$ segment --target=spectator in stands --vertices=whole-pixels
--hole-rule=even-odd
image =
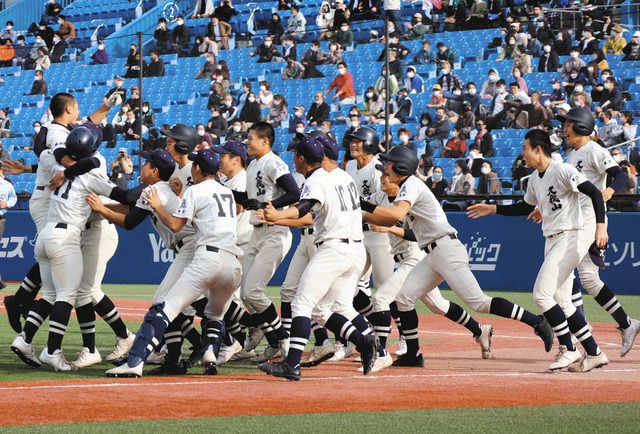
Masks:
[[[210,134],[205,130],[205,126],[200,123],[196,125],[197,143],[203,148],[209,148],[213,146],[214,141]]]
[[[523,45],[519,45],[516,50],[516,56],[514,59],[512,66],[512,70],[516,69],[516,68],[520,69],[521,73],[524,74],[532,72],[532,56],[527,53],[525,48]]]
[[[98,41],[98,47],[96,51],[89,56],[93,60],[88,64],[93,65],[101,64],[100,65],[109,63],[109,57],[107,52],[105,48],[105,44],[103,40]]]
[[[441,152],[440,157],[445,158],[460,158],[464,157],[467,147],[466,141],[467,135],[458,128],[454,126],[453,134],[452,138],[449,139],[444,147]]]
[[[61,36],[61,37],[65,42],[68,46],[76,37],[76,30],[74,24],[67,20],[64,15],[59,15],[58,18],[59,28],[57,34]]]
[[[618,112],[622,110],[623,102],[623,98],[622,94],[617,85],[615,78],[609,76],[604,83],[604,90],[602,93],[600,100],[600,104],[595,110],[598,114],[606,109]]]
[[[229,124],[232,119],[234,119],[238,116],[239,112],[238,108],[233,105],[233,98],[231,94],[227,94],[223,99],[223,104],[221,105],[221,109],[220,114],[226,119]]]
[[[506,59],[510,59],[512,60],[516,58],[518,54],[518,47],[516,42],[516,38],[512,35],[507,35],[504,43],[502,46],[502,51],[497,59],[499,62]]]
[[[187,50],[189,45],[189,31],[188,27],[184,23],[184,16],[178,16],[176,22],[176,27],[173,29],[171,34],[172,50],[180,55],[183,50]]]
[[[244,105],[245,104],[249,94],[250,93],[252,92],[251,82],[244,82],[242,86],[242,91],[239,96],[238,94],[237,105],[238,109],[241,110]]]
[[[139,90],[138,86],[132,86],[131,89],[131,96],[130,98],[126,100],[126,104],[130,107],[131,111],[138,115],[139,111],[140,111],[141,101]]]
[[[495,69],[490,69],[488,73],[488,79],[484,82],[481,90],[481,94],[482,98],[489,99],[494,98],[498,92],[498,88],[497,84],[500,79],[499,72]]]
[[[605,146],[609,147],[619,143],[619,138],[623,133],[623,129],[613,117],[611,110],[604,110],[600,112],[599,117],[603,124],[603,126],[598,129],[598,137],[604,142]]]
[[[219,108],[222,103],[223,93],[223,89],[222,84],[212,80],[209,87],[210,91],[207,104],[207,108],[210,109],[215,106]]]
[[[390,35],[389,48],[388,53],[394,52],[395,52],[397,59],[405,59],[409,55],[411,50],[407,47],[403,45],[399,42],[399,35]],[[384,49],[383,49],[378,57],[378,61],[383,61],[388,52]]]
[[[416,73],[416,68],[410,65],[407,69],[407,77],[404,82],[404,88],[408,90],[410,94],[423,93],[424,91],[424,81],[420,75]]]
[[[232,140],[236,141],[240,143],[244,142],[247,138],[247,133],[242,130],[242,123],[239,119],[234,121],[229,129],[227,136],[225,137],[226,141]]]
[[[561,86],[560,80],[555,79],[550,82],[552,86],[552,93],[543,95],[544,96],[548,96],[551,102],[551,106],[555,107],[566,102],[567,96],[563,86]]]
[[[31,88],[30,92],[25,95],[46,95],[48,91],[48,87],[46,82],[44,79],[43,72],[40,70],[36,70],[35,73],[34,81]]]
[[[485,159],[482,164],[481,169],[481,174],[479,178],[478,187],[476,193],[480,195],[488,194],[491,195],[502,195],[501,187],[501,183],[498,174],[494,170],[491,161]]]
[[[233,16],[237,16],[239,12],[235,8],[232,3],[232,0],[222,0],[221,5],[217,7],[213,13],[215,17],[219,18],[219,20],[224,22],[230,24]]]
[[[575,48],[570,51],[570,58],[566,61],[564,63],[562,67],[562,72],[565,77],[569,79],[571,71],[579,71],[586,66],[585,62],[579,57],[579,51]]]
[[[378,95],[385,87],[386,68],[383,64],[380,76],[377,79],[374,85],[374,90]],[[395,76],[390,74],[387,81],[388,83],[388,87],[390,94],[394,94],[398,93],[399,89],[398,82]]]
[[[15,57],[15,53],[11,39],[6,39],[3,45],[0,45],[0,67],[8,67],[12,66],[14,57]]]
[[[640,30],[635,31],[631,40],[628,44],[624,47],[623,52],[626,56],[621,60],[627,61],[636,60],[640,60]]]
[[[585,55],[592,55],[599,45],[598,42],[593,35],[593,29],[589,27],[584,27],[582,30],[582,37],[579,43],[576,48],[580,51],[580,54]]]
[[[304,16],[300,11],[300,7],[294,4],[291,8],[291,15],[288,21],[288,23],[281,40],[284,44],[284,38],[291,36],[298,41],[302,41],[306,30],[306,20]]]
[[[469,146],[469,150],[466,164],[470,171],[473,177],[479,177],[481,173],[481,166],[485,158],[482,153],[477,144],[473,143]]]
[[[252,91],[248,95],[246,103],[243,106],[238,119],[242,124],[243,130],[245,131],[252,125],[260,120],[261,113],[260,112],[260,103],[257,101],[256,96]]]
[[[275,59],[278,61],[287,61],[288,59],[292,59],[297,62],[297,48],[295,40],[292,36],[288,36],[284,38],[282,49],[282,56]]]
[[[210,134],[213,141],[214,145],[220,143],[220,138],[226,136],[228,131],[228,123],[226,119],[221,115],[219,107],[215,106],[211,108],[211,117],[207,123],[206,131]]]
[[[145,101],[142,107],[142,112],[140,116],[143,128],[150,129],[154,127],[155,123],[155,115],[149,103]]]
[[[543,47],[543,52],[539,59],[538,68],[538,72],[556,72],[560,66],[559,61],[559,57],[553,48],[551,44],[547,43]]]
[[[411,149],[413,151],[417,153],[417,145],[413,142],[411,141],[411,137],[410,132],[407,128],[403,127],[398,130],[397,135],[397,136],[399,140],[399,146],[407,147]]]
[[[617,23],[613,28],[610,37],[606,41],[604,45],[603,50],[608,54],[623,54],[624,47],[627,45],[627,42],[622,35],[624,29]]]
[[[153,50],[150,55],[151,63],[146,67],[145,72],[145,76],[150,77],[160,77],[165,75],[165,66],[163,61],[160,57],[158,51]]]
[[[50,59],[52,63],[60,63],[62,60],[62,56],[65,55],[66,50],[66,46],[64,41],[58,35],[54,35],[53,40],[53,45],[50,51]]]
[[[428,126],[425,139],[428,146],[433,150],[442,148],[444,141],[449,137],[450,127],[449,121],[444,108],[437,108],[435,118]]]
[[[317,126],[321,125],[323,121],[329,119],[330,113],[330,108],[328,104],[324,100],[324,96],[322,92],[316,92],[314,97],[314,101],[311,105],[307,113],[307,118],[310,126]]]
[[[441,87],[443,92],[452,91],[455,86],[462,88],[464,85],[461,79],[453,73],[451,68],[451,64],[445,61],[441,63],[442,73],[438,79],[438,83]]]
[[[47,46],[41,36],[36,35],[34,44],[31,48],[29,53],[29,57],[25,59],[24,66],[25,69],[33,69],[36,61],[39,55],[37,50],[40,48],[46,48]],[[15,53],[15,48],[14,51]]]
[[[520,89],[524,92],[528,94],[529,92],[528,84],[524,78],[523,73],[524,72],[520,67],[516,66],[515,65],[512,69],[512,75],[515,82],[518,83]]]
[[[502,126],[507,111],[504,102],[513,99],[512,95],[507,92],[506,87],[506,82],[500,78],[497,83],[497,94],[495,95],[489,108],[488,115],[486,119],[488,128],[491,129],[499,128]]]
[[[586,80],[586,85],[594,87],[600,85],[601,85],[602,81],[601,77],[601,73],[595,61],[590,61],[587,65],[585,70],[582,71],[585,76]]]
[[[560,56],[569,55],[572,49],[572,43],[571,36],[567,30],[561,29],[556,36],[556,40],[554,43],[554,51]]]
[[[471,104],[468,100],[463,100],[460,105],[460,113],[457,117],[455,123],[455,127],[457,128],[468,137],[470,133],[475,127],[476,123],[476,118]]]
[[[51,65],[51,61],[49,57],[47,49],[43,47],[38,49],[38,55],[39,53],[38,59],[36,59],[34,68],[37,70],[47,70],[49,69]]]
[[[0,32],[0,40],[9,40],[13,43],[15,43],[18,36],[17,32],[14,29],[14,25],[13,21],[7,21],[6,24],[6,28],[1,31]]]
[[[44,14],[47,18],[51,19],[53,18],[54,19],[58,17],[62,12],[63,11],[63,7],[59,4],[57,0],[50,0],[45,8],[45,10]]]
[[[126,148],[122,147],[118,149],[118,154],[117,159],[110,163],[110,168],[112,171],[117,170],[121,173],[127,175],[131,175],[134,169],[132,160]]]
[[[638,125],[635,125],[632,112],[628,111],[623,111],[620,118],[623,130],[623,136],[621,137],[621,141],[627,141],[636,138]]]
[[[524,46],[526,54],[532,57],[539,58],[542,54],[542,43],[531,34],[527,34],[527,44]]]
[[[221,85],[222,89],[220,96],[223,98],[229,93],[230,83],[230,75],[228,67],[225,60],[218,60],[215,71],[212,74],[212,81]]]
[[[351,0],[349,4],[349,8],[351,12],[351,21],[363,20],[380,19],[379,11],[380,12],[379,0]]]
[[[44,41],[49,50],[53,45],[53,39],[55,32],[45,21],[41,21],[35,34],[36,40],[36,45],[40,46],[38,39],[40,38],[41,41]]]
[[[154,33],[154,38],[156,42],[155,48],[158,52],[163,54],[167,54],[172,52],[171,42],[171,35],[167,27],[167,21],[164,17],[158,18],[158,24]]]
[[[351,30],[348,22],[344,22],[338,29],[337,31],[333,32],[333,36],[329,39],[333,42],[346,49],[354,44],[354,35],[352,30]]]
[[[343,51],[339,44],[333,42],[329,44],[329,51],[325,60],[325,64],[337,64],[343,61]]]
[[[511,171],[512,173],[512,178],[515,182],[514,189],[516,191],[522,191],[526,189],[526,180],[522,180],[523,177],[526,177],[532,173],[534,169],[528,168],[522,154],[520,154],[514,161]]]
[[[425,39],[422,43],[422,48],[416,55],[412,61],[416,64],[431,64],[436,62],[435,57],[430,47],[430,41]]]
[[[457,117],[460,112],[461,104],[462,100],[460,99],[462,95],[462,90],[460,86],[454,86],[451,92],[442,93],[446,100],[444,107],[449,113],[450,121],[455,123]],[[446,96],[449,95],[456,99],[451,99]]]
[[[416,40],[420,39],[425,35],[428,30],[427,26],[423,24],[423,17],[421,13],[416,12],[413,16],[413,18],[411,22],[407,24],[407,31],[403,36],[402,34],[402,39],[409,40]]]
[[[123,78],[119,76],[115,76],[113,81],[114,83],[114,87],[109,90],[105,95],[103,98],[103,105],[107,99],[115,92],[119,92],[123,101],[126,101],[127,94],[127,90],[123,85]]]
[[[445,178],[444,180],[443,168],[440,166],[435,166],[431,176],[427,178],[425,182],[427,186],[436,197],[444,196],[445,192],[448,187],[448,184]]]
[[[50,125],[53,120],[53,116],[49,108],[47,108],[44,113],[40,119],[40,121],[41,125],[46,126]]]
[[[214,12],[214,6],[212,0],[196,0],[194,9],[191,18],[194,19],[203,18],[207,18],[211,16]]]
[[[592,61],[593,61],[597,64],[598,70],[602,71],[605,70],[609,69],[609,65],[607,60],[606,60],[604,51],[603,50],[598,48],[592,53]]]
[[[506,115],[510,124],[509,128],[527,128],[524,118],[521,122],[518,122],[518,116],[521,114],[523,106],[527,104],[531,104],[531,99],[520,87],[517,82],[512,82],[510,85],[510,91],[512,98],[503,102],[507,111]]]
[[[486,123],[481,119],[476,120],[476,128],[477,132],[474,139],[474,143],[478,148],[482,154],[489,158],[495,154],[495,150],[493,146],[493,139],[492,135],[488,132]]]
[[[391,50],[388,55],[389,57],[389,68],[390,74],[395,76],[397,81],[400,83],[403,81],[403,65],[401,61],[397,58],[398,56],[397,51]]]
[[[356,96],[354,88],[354,80],[352,74],[348,71],[346,62],[340,62],[338,65],[338,74],[332,81],[324,94],[325,99],[331,91],[335,88],[336,92],[332,99],[339,99],[339,103],[340,107],[344,107],[346,105],[353,105],[356,101]]]
[[[136,56],[138,52],[138,48],[136,44],[131,44],[125,65],[126,66],[132,65],[132,64],[136,63]]]
[[[474,179],[465,160],[461,159],[454,162],[454,171],[455,175],[452,179],[452,189],[449,193],[449,195],[475,195],[474,185],[475,183]],[[463,203],[459,203],[460,208],[466,208],[466,202]],[[448,202],[452,204],[457,202]]]
[[[407,119],[412,115],[413,101],[409,96],[407,90],[403,88],[399,90],[399,94],[396,99],[396,104],[397,108],[392,111],[390,108],[390,116],[389,123],[393,125],[402,124],[407,123]]]
[[[229,45],[228,41],[230,36],[232,32],[232,26],[227,22],[218,18],[219,16],[213,15],[210,22],[207,27],[207,31],[206,35],[211,40],[216,42],[216,44],[221,45],[224,49],[228,49]]]
[[[127,113],[131,111],[131,107],[126,103],[121,106],[120,112],[119,110],[114,117],[111,123],[116,133],[124,133],[124,127],[126,123],[127,117]]]
[[[435,84],[432,88],[432,96],[429,103],[425,107],[432,108],[440,108],[445,106],[446,100],[442,92],[442,88],[440,84]]]
[[[443,70],[443,62],[448,62],[450,66],[455,64],[457,60],[457,56],[456,56],[455,52],[448,48],[443,42],[439,41],[436,45],[437,51],[436,57],[436,61],[438,65],[436,72],[439,73],[442,68]]]
[[[413,138],[413,140],[418,141],[422,141],[426,140],[427,136],[426,135],[429,125],[432,121],[431,115],[428,113],[421,113],[420,119],[416,133]]]
[[[335,0],[335,9],[333,19],[331,26],[331,30],[335,33],[344,27],[344,23],[348,25],[350,21],[351,11],[344,3],[344,0]],[[342,46],[347,46],[346,44]]]
[[[321,50],[320,46],[320,42],[318,40],[314,40],[309,48],[303,55],[301,62],[304,67],[304,74],[303,78],[309,78],[324,77],[323,73],[317,69],[317,65],[322,65],[325,61],[326,53]]]
[[[212,53],[206,53],[206,60],[204,64],[198,72],[195,78],[196,80],[201,79],[211,79],[212,75],[217,69],[218,64],[216,62],[216,56]]]
[[[270,84],[266,81],[261,81],[260,84],[260,90],[258,94],[258,102],[261,108],[271,108],[273,104],[274,94],[270,90]]]
[[[627,181],[626,188],[618,194],[637,194],[637,172],[633,164],[625,160],[619,148],[616,148],[612,151],[612,155],[627,176]],[[607,203],[608,207],[618,210],[631,209],[635,210],[637,201],[621,199],[616,199],[615,194],[611,201]],[[617,151],[615,155],[613,151]]]
[[[578,92],[574,91],[570,98],[570,104],[574,107],[587,107],[587,108],[591,107],[592,102],[591,98],[589,94],[585,92]]]
[[[319,9],[316,19],[316,25],[318,26],[318,30],[322,32],[320,36],[320,40],[326,39],[333,35],[328,33],[333,26],[333,20],[335,11],[331,9],[331,7],[328,1],[323,1]]]
[[[29,57],[30,51],[30,47],[25,44],[25,38],[23,35],[19,35],[16,40],[16,44],[13,46],[14,50],[13,66],[23,66]]]
[[[293,118],[290,122],[288,131],[293,134],[293,133],[297,132],[297,128],[298,128],[300,123],[303,127],[303,132],[306,130],[308,123],[307,117],[305,115],[305,110],[303,106],[296,106],[294,109],[294,114]]]
[[[289,58],[286,66],[283,70],[281,76],[283,80],[290,80],[299,79],[303,78],[305,72],[305,68],[302,64],[298,62],[293,59]]]
[[[217,43],[207,35],[205,35],[198,46],[198,56],[205,57],[207,53],[212,53],[216,58],[219,54],[219,47]]]
[[[270,62],[280,54],[276,46],[273,45],[273,38],[270,36],[265,36],[263,43],[259,45],[255,51],[249,52],[252,57],[258,56],[258,63],[265,63]]]
[[[283,34],[284,34],[284,30],[281,19],[278,13],[273,13],[270,21],[267,28],[267,35],[272,37],[276,41],[280,41]]]
[[[282,122],[288,119],[288,104],[284,96],[280,94],[276,94],[273,99],[273,103],[268,113],[264,119],[267,123],[271,124],[275,128],[279,128],[282,126]]]
[[[383,9],[385,12],[384,16],[388,17],[390,22],[394,24],[396,29],[400,29],[402,24],[401,7],[401,0],[383,0]]]

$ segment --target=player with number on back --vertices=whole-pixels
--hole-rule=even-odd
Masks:
[[[607,364],[608,360],[595,341],[586,321],[571,302],[572,272],[589,252],[591,243],[600,248],[604,247],[608,240],[605,222],[605,207],[601,192],[570,164],[554,162],[551,157],[552,144],[547,133],[541,130],[531,130],[524,136],[523,155],[528,167],[536,168],[530,178],[524,201],[513,205],[499,205],[477,204],[469,207],[467,213],[472,219],[495,213],[511,216],[529,215],[537,204],[543,219],[542,230],[546,239],[544,260],[533,287],[533,298],[552,327],[561,345],[561,350],[554,361],[549,365],[548,370],[560,370],[568,367],[571,372],[585,372]],[[580,198],[582,194],[589,196],[595,211],[596,228],[593,232],[584,229]],[[572,341],[572,333],[587,351],[584,359]]]
[[[391,206],[379,206],[363,201],[362,206],[366,212],[364,218],[371,223],[387,226],[391,226],[409,216],[410,224],[419,245],[428,255],[416,264],[409,274],[396,300],[401,320],[401,330],[407,342],[407,353],[398,357],[392,365],[422,367],[424,360],[419,348],[418,331],[418,318],[415,308],[416,301],[445,280],[454,292],[474,310],[483,313],[489,313],[522,322],[533,328],[543,341],[547,352],[551,350],[553,342],[553,333],[546,320],[501,297],[490,297],[483,293],[469,267],[469,258],[465,247],[458,239],[456,230],[448,223],[446,216],[435,197],[425,184],[414,175],[418,165],[417,157],[411,149],[404,147],[394,147],[387,153],[380,156],[385,163],[385,171],[389,176],[389,180],[402,188]]]

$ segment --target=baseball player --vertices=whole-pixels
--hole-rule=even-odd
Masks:
[[[389,237],[393,256],[398,265],[392,276],[378,288],[372,300],[373,304],[373,312],[368,316],[380,341],[379,356],[371,372],[376,372],[392,365],[393,361],[390,354],[385,350],[386,342],[391,330],[391,319],[390,304],[394,301],[412,268],[427,255],[418,248],[413,232],[409,226],[408,217],[402,222],[390,227],[371,225],[371,231],[387,233]],[[486,359],[491,358],[490,347],[492,332],[492,325],[481,325],[458,305],[444,298],[437,287],[420,298],[431,311],[462,325],[472,332],[473,336],[480,345],[482,352],[482,357]],[[380,206],[390,206],[398,195],[401,187],[389,181],[389,176],[383,172],[381,178],[381,190],[368,197],[367,201]],[[380,164],[379,169],[384,171],[384,167]]]
[[[590,136],[594,129],[595,121],[589,109],[585,108],[573,108],[566,115],[557,117],[564,123],[565,142],[575,149],[568,155],[567,162],[572,165],[602,192],[605,203],[611,198],[614,192],[624,188],[627,181],[627,176],[613,159],[607,150],[591,140]],[[622,336],[622,342],[620,354],[623,358],[632,347],[640,328],[640,321],[630,318],[612,291],[599,277],[599,267],[595,265],[590,255],[585,255],[577,268],[581,284],[585,289],[614,319],[617,323]],[[584,221],[583,228],[589,233],[595,233],[596,229],[595,213],[591,201],[584,195],[580,195],[580,203],[582,207]],[[572,297],[574,305],[581,305],[582,301],[578,286],[578,294],[581,298]],[[606,187],[607,175],[612,177],[611,187]],[[590,243],[588,237],[586,241]]]
[[[95,192],[108,197],[115,186],[96,168],[87,173],[70,179],[51,193],[51,203],[46,225],[39,234],[36,244],[36,252],[43,282],[43,299],[51,305],[47,346],[40,355],[40,361],[50,365],[56,370],[70,371],[72,367],[66,360],[61,350],[61,345],[73,306],[76,302],[83,272],[82,255],[80,248],[81,232],[91,212],[85,201],[90,192]],[[64,148],[67,156],[75,161],[91,156],[96,148],[96,135],[90,130],[84,127],[77,127],[68,135]],[[32,365],[37,366],[31,341],[32,336],[27,341],[21,333],[13,342],[12,348],[25,362],[30,361]],[[86,305],[76,309],[81,329],[92,328],[91,324],[86,321],[88,314],[82,312],[83,308],[93,313],[91,302]],[[87,342],[88,334],[83,333],[83,345],[91,351],[95,352],[95,333],[93,333],[93,342]],[[32,310],[27,317],[34,317],[38,314]]]
[[[586,321],[571,302],[571,277],[574,270],[589,252],[591,243],[602,249],[608,240],[605,222],[605,207],[601,192],[570,164],[556,162],[551,159],[551,142],[547,133],[541,130],[531,130],[525,136],[523,155],[528,166],[536,169],[530,178],[524,202],[509,206],[481,204],[470,206],[467,213],[472,219],[495,213],[503,215],[529,215],[537,204],[543,219],[542,228],[545,239],[545,258],[533,288],[533,298],[552,327],[561,345],[561,350],[555,360],[549,365],[548,370],[558,370],[569,367],[571,372],[585,372],[607,364],[608,360],[595,341]],[[579,198],[580,194],[589,195],[595,212],[596,228],[584,228],[581,206]],[[586,356],[582,356],[571,340],[572,333],[586,350]]]
[[[250,318],[239,318],[247,326],[261,326],[269,344],[262,353],[250,360],[255,363],[263,362],[278,355],[285,355],[288,349],[288,334],[282,326],[274,305],[265,293],[266,286],[291,246],[292,236],[289,229],[282,226],[255,224],[247,252],[242,260],[243,270],[241,296],[243,302],[250,311],[255,312]],[[297,202],[300,194],[298,187],[287,166],[271,149],[275,139],[274,127],[265,122],[258,122],[253,124],[248,133],[248,154],[254,158],[247,167],[247,175],[246,194],[238,194],[239,202],[248,210],[264,209],[269,202],[276,208],[280,209]]]
[[[195,253],[191,262],[184,270],[160,303],[154,304],[147,313],[125,364],[105,372],[107,376],[141,377],[145,360],[160,341],[168,325],[187,307],[207,293],[208,302],[204,311],[206,349],[202,361],[207,374],[217,374],[216,352],[222,327],[222,320],[241,278],[241,266],[236,257],[242,252],[236,247],[236,204],[230,189],[214,180],[219,168],[219,158],[211,149],[204,149],[187,157],[193,162],[191,175],[195,185],[187,189],[181,203],[172,215],[168,213],[156,188],[152,186],[143,198],[155,212],[164,225],[174,233],[179,233],[190,221],[195,229],[196,244]]]
[[[1,239],[5,228],[6,220],[5,216],[8,208],[13,207],[17,202],[17,198],[15,190],[12,183],[5,179],[2,169],[0,167],[0,239]],[[0,278],[0,289],[7,288]]]
[[[356,345],[361,354],[364,375],[369,374],[377,356],[378,339],[372,334],[364,335],[343,315],[349,310],[354,318],[357,314],[352,305],[353,291],[345,290],[358,262],[364,262],[364,249],[356,250],[351,246],[362,243],[360,212],[356,186],[353,180],[346,172],[336,168],[329,173],[322,167],[326,149],[317,138],[306,135],[291,143],[295,153],[294,162],[297,171],[305,175],[306,179],[299,203],[294,207],[284,210],[277,210],[270,205],[263,211],[266,221],[276,222],[281,219],[296,219],[313,211],[315,244],[317,249],[300,279],[298,290],[292,303],[291,343],[286,360],[276,364],[263,363],[258,367],[267,374],[292,380],[300,380],[300,360],[310,334],[312,318],[320,324]]]
[[[467,251],[462,243],[458,240],[456,231],[448,222],[445,214],[432,193],[423,182],[413,175],[418,165],[417,157],[411,149],[404,147],[394,147],[386,154],[382,154],[381,158],[385,161],[385,171],[389,176],[389,181],[400,185],[400,191],[391,206],[377,206],[368,202],[362,202],[366,220],[377,225],[391,226],[409,216],[409,221],[420,248],[428,254],[415,265],[407,277],[396,299],[401,321],[401,330],[407,342],[407,353],[398,357],[393,366],[424,366],[424,360],[419,348],[418,337],[418,319],[415,307],[416,301],[445,280],[456,294],[469,306],[477,312],[488,313],[520,321],[532,327],[543,340],[547,353],[551,349],[553,342],[553,333],[546,320],[501,297],[490,297],[483,293],[469,268]]]

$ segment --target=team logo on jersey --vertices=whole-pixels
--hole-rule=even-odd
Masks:
[[[372,194],[371,189],[371,185],[368,180],[363,180],[362,185],[362,192],[363,196],[368,196]]]
[[[262,175],[261,171],[258,171],[256,175],[256,181],[257,195],[264,195],[266,192],[266,187],[263,181]]]
[[[582,172],[583,168],[584,168],[582,159],[581,161],[580,159],[575,166],[578,171],[581,172]]]
[[[192,177],[190,176],[188,177],[187,178],[187,187],[195,185],[195,184]]]
[[[549,186],[547,195],[549,198],[549,202],[551,206],[551,211],[555,211],[562,208],[562,205],[560,200],[557,196],[558,192],[553,186]]]

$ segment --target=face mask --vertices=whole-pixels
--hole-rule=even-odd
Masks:
[[[593,67],[588,67],[587,69],[589,73],[593,73],[594,69]]]
[[[549,100],[545,100],[544,105],[546,107],[550,107],[551,105],[551,101]]]
[[[330,51],[333,52],[338,48],[335,46],[330,46]]]
[[[581,92],[583,91],[583,87],[581,86],[576,86],[574,88],[576,93],[577,92]]]
[[[143,107],[142,110],[143,113],[147,113],[149,110],[149,108],[147,107]]]
[[[476,130],[480,132],[481,130],[482,132],[483,126],[478,125],[477,127],[476,125]]]
[[[491,172],[491,169],[488,167],[482,167],[481,172],[482,174],[487,175]]]
[[[61,20],[56,21],[59,23],[57,24],[61,24],[60,25],[64,22]]]
[[[34,81],[38,81],[42,80],[42,77],[36,76],[34,77]]]
[[[35,134],[38,134],[41,128],[42,127],[34,127],[34,130]]]
[[[515,41],[509,41],[509,45],[512,46],[516,45],[515,44]]]
[[[604,88],[608,90],[612,89],[612,85],[608,83],[606,83],[605,85],[604,83]]]
[[[576,59],[579,57],[579,53],[575,52],[571,52],[570,54],[571,58]]]
[[[60,42],[60,38],[58,37],[54,37],[53,40],[54,43],[56,43]]]
[[[413,78],[415,75],[415,73],[413,72],[408,72],[407,75],[409,78]]]
[[[231,101],[226,101],[224,102],[225,106],[230,107],[231,107],[232,103]]]
[[[216,68],[218,70],[222,70],[222,65],[217,65]]]
[[[497,77],[496,76],[492,74],[493,75],[489,75],[489,81],[491,82],[495,82],[497,81]]]
[[[442,71],[443,75],[448,75],[450,72],[450,70],[448,69],[443,69]]]
[[[241,126],[239,125],[235,125],[231,128],[233,128],[234,132],[236,132],[236,133],[241,131]]]
[[[130,110],[127,108],[122,108],[122,112],[125,113],[126,113]]]
[[[302,134],[303,134],[305,130],[304,127],[298,127],[300,128],[296,128],[296,132]]]
[[[603,81],[610,77],[610,75],[608,74],[604,74],[603,73],[602,78]]]
[[[570,76],[572,79],[576,79],[578,75],[579,74],[574,73],[572,74],[570,74]]]
[[[500,88],[499,87],[498,92],[501,94],[506,93],[506,88]]]
[[[624,156],[621,154],[617,154],[613,156],[614,161],[616,161],[618,163],[625,160]]]
[[[343,26],[342,28],[341,26],[341,30],[344,32],[348,31],[348,27],[347,26]]]
[[[442,180],[443,178],[443,174],[438,172],[434,172],[432,178],[434,181],[438,182]]]
[[[261,91],[266,91],[267,90],[266,86],[260,86]]]
[[[439,114],[437,115],[436,116],[436,120],[439,121],[443,121],[444,119],[444,115]]]
[[[457,96],[461,95],[461,91],[457,90],[452,92],[454,93],[453,94]]]
[[[204,136],[205,132],[204,130],[198,130],[197,133],[197,135],[201,137]]]
[[[409,139],[410,138],[406,135],[402,135],[401,137],[400,135],[400,139],[404,144],[408,143]]]
[[[270,41],[265,41],[264,44],[266,47],[270,47],[272,44],[272,42]]]
[[[98,48],[99,50],[103,50],[105,49],[105,45],[101,45],[103,44],[99,45],[98,44]]]
[[[550,53],[551,49],[551,47],[549,46],[544,46],[543,49],[546,53]]]
[[[13,27],[14,26],[8,25],[7,24],[6,29],[9,31],[11,31]]]
[[[453,172],[454,175],[457,175],[461,173],[462,171],[463,170],[458,167],[454,167]]]
[[[475,95],[477,91],[477,89],[475,88],[470,88],[472,89],[468,89],[469,96],[470,95]]]
[[[421,123],[421,125],[426,126],[427,126],[429,122],[426,120],[422,120]]]
[[[255,98],[254,97],[250,97],[249,99],[248,97],[248,101],[252,103],[255,102]]]
[[[441,94],[441,92],[439,91],[434,91],[433,94],[435,96],[440,96]]]
[[[340,68],[339,70],[338,68],[338,72],[340,75],[344,75],[346,72],[346,70],[342,68]]]
[[[177,23],[178,26],[182,25],[185,23],[181,20],[178,20]]]

